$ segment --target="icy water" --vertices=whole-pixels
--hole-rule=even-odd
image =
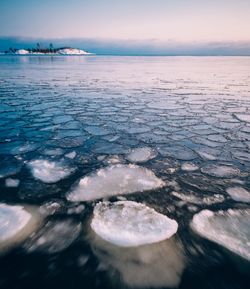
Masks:
[[[0,288],[68,288],[177,288],[212,289],[249,288],[250,236],[249,210],[250,188],[250,57],[109,57],[99,56],[77,57],[14,57],[0,56],[0,216],[3,220],[0,227]],[[132,247],[120,247],[105,241],[94,233],[90,225],[95,205],[102,199],[112,202],[130,200],[132,209],[127,208],[122,201],[117,208],[108,202],[108,209],[96,213],[95,227],[101,231],[114,223],[114,237],[106,230],[107,240],[117,240],[124,245],[123,233],[140,232],[140,243],[151,236],[154,242]],[[154,217],[159,215],[155,212],[171,218],[175,225],[172,238],[164,240],[165,232]],[[31,219],[39,220],[27,229],[11,244],[5,241]],[[137,241],[126,235],[130,243]],[[1,204],[18,205],[18,207],[9,207]],[[195,214],[194,222],[189,226]]]

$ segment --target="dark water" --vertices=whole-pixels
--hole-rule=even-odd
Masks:
[[[151,264],[145,265],[136,259],[131,262],[116,253],[111,256],[109,252],[98,252],[89,231],[89,223],[96,201],[75,203],[67,201],[66,195],[80,178],[97,170],[115,163],[129,164],[126,156],[133,148],[150,147],[157,153],[156,157],[139,165],[151,170],[168,185],[160,189],[126,195],[126,199],[141,202],[176,220],[179,225],[176,241],[182,253],[181,263],[185,263],[178,288],[216,289],[249,288],[249,265],[233,258],[219,246],[196,235],[190,230],[189,224],[194,214],[203,209],[215,211],[233,208],[248,209],[247,203],[233,200],[226,192],[227,188],[238,186],[250,190],[250,57],[103,57],[99,56],[79,57],[11,57],[1,56],[0,61],[0,203],[31,205],[41,212],[43,219],[39,228],[22,243],[0,256],[0,288],[127,288],[162,287],[155,281],[148,286],[123,282],[131,263],[136,264],[135,274],[150,278]],[[64,174],[66,168],[70,170],[70,174],[51,183],[35,178],[29,165],[34,160],[45,160],[63,165],[58,172]],[[182,170],[181,166],[187,162],[197,166],[195,171]],[[9,187],[5,181],[10,178],[21,181],[17,187]],[[44,178],[56,177],[57,173],[44,174]],[[159,278],[172,268],[159,272]],[[145,248],[152,253],[156,248]],[[109,201],[118,200],[114,195]],[[241,270],[241,265],[247,269]]]

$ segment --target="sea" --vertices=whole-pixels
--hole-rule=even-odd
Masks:
[[[166,288],[197,289],[249,289],[250,264],[250,57],[112,56],[25,56],[0,56],[0,289],[53,289]],[[147,239],[147,230],[151,230],[156,241],[161,228],[156,228],[153,213],[142,215],[137,211],[133,217],[125,206],[128,201],[139,203],[177,222],[179,230],[170,238],[136,246],[118,246],[109,241],[116,237],[133,242],[138,237]],[[119,202],[124,208],[121,215],[115,210],[104,220],[94,209],[103,202],[110,208]],[[110,240],[99,235],[93,229],[92,222],[95,217],[108,232]],[[24,208],[32,220],[24,229]],[[131,235],[126,231],[131,224]]]

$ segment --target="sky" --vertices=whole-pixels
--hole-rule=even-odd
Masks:
[[[0,0],[0,38],[6,37],[42,39],[88,39],[101,42],[107,42],[130,41],[131,45],[135,42],[164,44],[168,43],[185,43],[185,45],[195,45],[205,43],[234,43],[245,44],[250,42],[250,0]]]

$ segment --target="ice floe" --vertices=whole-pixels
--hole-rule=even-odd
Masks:
[[[36,143],[31,142],[27,142],[19,146],[15,147],[13,147],[12,151],[11,149],[11,154],[17,155],[18,154],[23,154],[34,151],[37,149],[38,149],[39,145]]]
[[[66,166],[61,163],[42,159],[37,159],[39,160],[34,160],[28,163],[28,165],[30,168],[34,177],[35,178],[40,180],[45,183],[55,183],[69,176],[74,170],[74,168],[71,168]]]
[[[142,204],[130,201],[119,201],[114,203],[104,202],[98,203],[95,207],[94,212],[94,216],[91,223],[91,227],[100,237],[109,242],[118,246],[125,247],[131,247],[153,243],[163,241],[161,240],[167,239],[174,235],[177,231],[178,225],[176,221],[171,219],[164,215],[158,213],[154,210]]]
[[[70,159],[74,159],[76,157],[76,153],[77,152],[73,151],[71,152],[70,152],[66,154],[65,153],[65,157],[69,158]]]
[[[243,187],[235,186],[236,187],[231,187],[226,189],[226,192],[230,195],[232,199],[236,201],[250,203],[250,192],[244,188]]]
[[[218,203],[222,203],[225,199],[223,195],[219,194],[215,194],[211,196],[201,196],[197,194],[193,193],[187,193],[185,194],[174,191],[171,194],[179,199],[180,199],[185,202],[194,204],[199,205],[209,205]]]
[[[70,201],[88,201],[96,199],[115,195],[126,194],[145,191],[159,188],[165,185],[163,181],[157,177],[155,175],[151,170],[135,165],[125,165],[119,164],[117,165],[113,165],[100,169],[96,172],[92,174],[81,179],[77,185],[68,193],[67,198]]]
[[[218,155],[222,152],[221,151],[211,148],[206,147],[206,148],[203,147],[196,150],[196,151],[199,156],[205,160],[214,160],[218,159]]]
[[[4,251],[20,243],[34,231],[39,225],[39,221],[38,214],[34,213],[32,209],[26,206],[16,205],[9,205],[2,203],[0,205],[0,251]]]
[[[178,287],[186,262],[181,245],[176,240],[174,235],[178,226],[175,221],[142,204],[129,201],[124,201],[113,203],[101,203],[97,204],[94,210],[94,216],[91,223],[90,242],[93,251],[100,261],[106,265],[111,281],[121,283],[121,287],[126,285],[132,288]],[[118,271],[118,275],[113,273]]]
[[[18,187],[20,183],[20,180],[19,179],[7,178],[5,181],[5,186],[8,187]]]
[[[107,128],[100,126],[87,126],[83,128],[90,134],[97,136],[101,136],[106,135],[111,133],[112,132],[107,129]]]
[[[145,162],[151,159],[155,158],[156,154],[156,153],[152,148],[148,147],[142,147],[140,148],[136,148],[131,151],[126,157],[129,161],[134,162]]]
[[[181,166],[181,169],[184,171],[194,171],[199,169],[199,168],[196,164],[192,163],[185,162],[185,164],[184,162]]]
[[[49,216],[47,215],[52,215],[57,212],[59,212],[62,207],[62,204],[60,202],[54,201],[50,201],[45,203],[40,206],[39,211],[42,215]]]
[[[197,156],[192,150],[186,147],[178,145],[172,146],[163,145],[159,145],[157,149],[163,156],[166,156],[178,159],[179,160],[186,160],[186,161],[195,159]]]
[[[60,148],[55,148],[53,149],[44,149],[42,153],[43,154],[49,156],[59,156],[63,154],[65,152]]]
[[[220,245],[228,250],[233,253],[249,261],[250,261],[250,225],[249,227],[250,219],[250,209],[230,209],[226,211],[213,212],[209,210],[204,210],[200,212],[194,216],[191,222],[191,226],[192,230],[202,237],[203,237]]]
[[[224,178],[228,178],[237,176],[240,174],[240,170],[237,168],[229,165],[217,164],[210,164],[206,165],[201,168],[201,172],[209,175],[215,177]]]
[[[240,120],[241,121],[250,123],[250,114],[235,114],[236,118]]]

